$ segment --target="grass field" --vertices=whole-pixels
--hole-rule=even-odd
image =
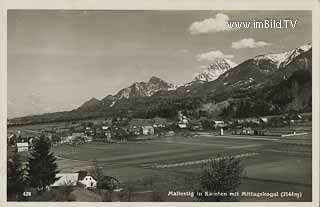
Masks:
[[[287,140],[286,138],[270,139],[262,139],[251,137],[234,137],[230,136],[226,137],[210,136],[184,137],[177,136],[171,137],[163,137],[152,140],[140,141],[133,141],[119,144],[93,143],[84,144],[77,147],[65,145],[53,148],[54,153],[59,157],[58,164],[61,172],[69,172],[88,169],[92,166],[94,160],[97,160],[106,175],[114,176],[124,183],[135,183],[135,191],[140,191],[153,190],[145,185],[145,180],[152,177],[154,183],[157,187],[157,191],[165,193],[170,190],[191,190],[186,183],[186,179],[195,175],[201,171],[202,164],[197,164],[196,161],[226,155],[239,155],[249,153],[257,153],[253,156],[242,158],[242,162],[245,170],[245,177],[240,188],[241,191],[263,192],[286,191],[295,191],[302,192],[303,197],[298,200],[295,198],[274,198],[274,201],[310,201],[311,197],[311,144],[310,146],[311,135],[303,135],[303,137]],[[190,165],[184,166],[171,167],[160,169],[153,167],[159,165],[164,165],[185,162],[191,162]],[[246,201],[263,201],[267,198],[242,198]],[[178,198],[166,197],[165,200],[175,200]],[[186,198],[182,198],[178,201],[186,200]],[[196,164],[192,164],[193,160]]]

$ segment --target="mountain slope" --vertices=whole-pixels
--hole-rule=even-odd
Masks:
[[[206,81],[204,82],[212,81],[216,80],[219,76],[227,71],[232,68],[236,66],[236,64],[231,61],[227,59],[218,59],[208,67],[208,68],[201,72],[196,75],[194,79],[196,81]]]
[[[119,91],[115,96],[116,99],[120,99],[124,98],[129,99],[127,98],[142,97],[146,97],[151,96],[155,93],[159,91],[167,91],[173,88],[175,86],[172,84],[168,83],[157,77],[151,77],[149,81],[147,82],[141,82],[135,83],[130,86]]]
[[[11,122],[22,123],[29,123],[65,120],[83,119],[91,117],[97,117],[121,115],[130,115],[138,117],[147,117],[160,116],[174,118],[178,110],[183,110],[191,116],[199,116],[199,110],[208,109],[209,112],[211,106],[219,109],[224,107],[216,107],[217,104],[222,103],[226,107],[228,106],[242,109],[239,111],[253,111],[255,116],[263,115],[267,113],[283,113],[288,110],[311,111],[311,104],[312,86],[311,82],[312,76],[312,49],[307,46],[303,46],[285,53],[285,59],[283,53],[269,55],[257,56],[247,60],[233,68],[228,69],[215,80],[206,82],[202,81],[195,81],[189,84],[186,84],[175,89],[173,84],[170,84],[158,78],[153,77],[147,82],[134,83],[128,87],[121,90],[116,95],[108,95],[100,101],[96,99],[92,99],[81,105],[78,109],[67,112],[61,112],[36,116],[23,117],[18,119],[10,120]],[[226,108],[225,113],[226,117],[230,117]],[[246,103],[240,107],[239,103]],[[248,108],[244,110],[243,106],[252,108]],[[242,117],[249,114],[241,114]],[[231,113],[232,116],[236,115]]]

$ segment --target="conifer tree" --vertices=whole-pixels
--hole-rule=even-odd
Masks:
[[[34,147],[32,152],[31,153],[31,157],[29,157],[28,164],[28,180],[30,187],[34,187],[39,191],[37,192],[42,192],[46,190],[49,185],[53,183],[57,180],[56,175],[58,173],[57,168],[56,159],[53,154],[53,153],[50,152],[50,145],[49,140],[46,139],[44,135],[41,135],[39,139],[35,141]]]
[[[8,200],[11,200],[18,201],[22,199],[22,193],[23,193],[25,189],[24,174],[24,170],[21,165],[21,162],[19,156],[15,153],[12,157],[7,160],[7,192]]]

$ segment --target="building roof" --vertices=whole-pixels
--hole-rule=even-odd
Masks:
[[[79,175],[78,180],[83,180],[86,176],[90,176],[96,180],[95,176],[92,176],[89,172],[85,171],[79,171],[78,173]]]
[[[153,124],[153,120],[151,119],[132,119],[131,121],[130,119],[129,125],[131,126],[135,126],[139,127],[144,126],[152,126]]]
[[[166,119],[164,118],[159,117],[155,117],[154,119],[153,117],[154,124],[160,125],[161,124],[165,124],[166,123]]]
[[[28,145],[28,142],[19,142],[21,143],[17,143],[17,147],[28,147],[29,143]]]
[[[58,180],[54,182],[51,186],[53,187],[64,186],[66,185],[71,186],[76,186],[77,184],[79,173],[58,173],[57,175],[56,173],[56,178],[60,178]]]
[[[151,126],[143,126],[140,128],[145,129],[153,129],[153,127]]]

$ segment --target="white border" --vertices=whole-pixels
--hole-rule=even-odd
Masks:
[[[290,207],[299,206],[314,207],[319,206],[319,126],[319,83],[320,77],[319,68],[319,63],[320,55],[319,50],[320,46],[319,35],[320,18],[319,13],[319,2],[311,0],[265,0],[261,1],[247,0],[230,0],[228,1],[216,0],[121,0],[46,0],[0,0],[0,84],[0,132],[1,136],[0,143],[0,154],[2,158],[0,165],[0,206],[28,206],[32,207],[37,206],[109,206],[179,206],[247,206],[285,206]],[[181,203],[183,202],[171,203],[164,202],[158,203],[138,202],[124,203],[126,202],[116,203],[104,203],[70,202],[72,203],[61,202],[57,203],[53,202],[24,202],[6,202],[6,137],[7,91],[7,56],[6,52],[7,44],[7,31],[6,24],[7,20],[6,13],[7,9],[45,9],[104,10],[110,9],[123,10],[215,10],[312,10],[313,16],[312,38],[313,56],[313,104],[313,123],[312,127],[313,133],[313,153],[312,157],[313,175],[312,179],[313,181],[313,202],[299,203],[301,202],[274,202],[270,203],[264,202],[215,203]]]

